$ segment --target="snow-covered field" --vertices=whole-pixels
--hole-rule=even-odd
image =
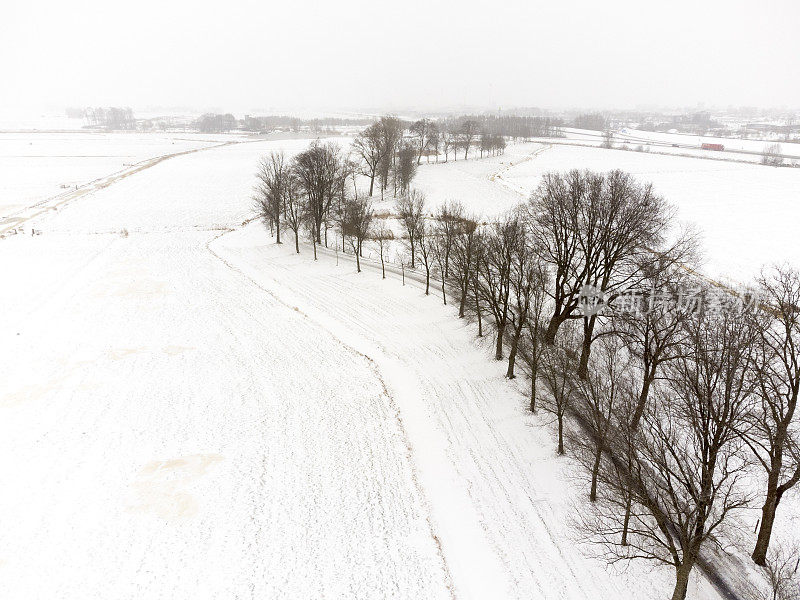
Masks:
[[[241,140],[243,136],[184,133],[145,134],[141,133],[69,132],[44,131],[32,132],[0,133],[0,224],[21,209],[43,200],[63,193],[101,177],[123,170],[148,158],[215,145],[226,141]]]
[[[358,275],[350,261],[325,254],[314,264],[307,246],[298,257],[289,245],[275,246],[258,222],[240,226],[250,215],[250,193],[257,156],[277,148],[296,153],[308,140],[231,144],[164,160],[24,223],[43,234],[0,239],[0,337],[0,474],[6,484],[0,496],[0,586],[6,598],[414,598],[503,599],[661,598],[671,589],[673,573],[637,565],[615,572],[579,549],[569,517],[580,508],[586,491],[573,476],[569,459],[555,457],[552,424],[526,412],[525,390],[503,378],[504,371],[450,306],[395,278],[383,280],[370,267]],[[460,199],[484,215],[496,214],[524,197],[543,171],[554,168],[627,168],[653,181],[683,211],[701,196],[695,188],[707,176],[724,182],[736,172],[706,172],[709,161],[641,155],[652,163],[619,163],[634,153],[530,145],[510,147],[505,157],[422,167],[418,182],[433,201]],[[788,203],[793,183],[773,179],[790,170],[763,169]],[[717,597],[698,573],[689,594],[699,599]],[[680,187],[681,177],[698,183]]]
[[[0,498],[0,585],[6,598],[373,598],[382,596],[448,598],[450,579],[437,544],[397,409],[370,361],[220,261],[207,243],[245,218],[255,157],[276,145],[266,143],[229,147],[210,164],[191,154],[165,162],[41,220],[42,236],[3,239],[0,255],[4,280],[0,324],[3,340],[0,368],[0,471],[6,484]],[[130,237],[99,231],[132,226]]]
[[[765,264],[786,261],[800,267],[800,244],[798,240],[798,223],[800,219],[800,169],[782,168],[586,147],[530,143],[511,145],[502,156],[421,166],[415,184],[427,194],[434,205],[450,199],[458,199],[477,213],[491,218],[527,198],[545,172],[554,170],[585,169],[604,171],[617,168],[630,172],[642,181],[653,183],[656,190],[678,209],[678,220],[698,226],[703,235],[707,273],[715,277],[726,276],[739,281],[748,281]]]

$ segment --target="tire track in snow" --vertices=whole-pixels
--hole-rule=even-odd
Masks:
[[[515,163],[511,162],[488,176],[489,181],[500,184],[515,193],[527,199],[530,192],[527,188],[517,185],[505,179],[504,175],[508,173],[514,168],[535,158],[545,151],[552,148],[552,144],[542,144],[542,147],[536,149]]]

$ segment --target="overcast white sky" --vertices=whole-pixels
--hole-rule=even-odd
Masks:
[[[11,0],[0,20],[0,107],[77,105],[188,106],[239,111],[258,107],[311,109],[487,107],[633,107],[640,104],[800,106],[800,3],[795,0],[740,1],[540,0],[464,2],[350,0],[338,1],[273,0],[179,1],[137,0],[133,2]]]

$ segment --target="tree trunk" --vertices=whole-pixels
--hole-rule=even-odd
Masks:
[[[464,318],[465,314],[465,310],[468,293],[468,282],[466,288],[462,288],[462,290],[459,308],[459,312],[458,314],[459,318]]]
[[[626,505],[626,510],[624,518],[622,535],[621,544],[623,546],[628,546],[628,533],[631,513],[632,503],[632,494],[627,492]]]
[[[688,588],[689,578],[693,564],[684,559],[684,564],[677,568],[676,577],[676,585],[672,596],[672,600],[685,600]]]
[[[578,376],[582,379],[586,379],[588,372],[588,365],[591,349],[593,331],[596,321],[596,316],[592,315],[591,317],[583,319],[584,333],[578,371]]]
[[[371,174],[370,181],[369,196],[371,197],[373,196],[374,186],[375,173],[374,172]]]
[[[752,556],[753,561],[758,565],[764,566],[766,562],[766,555],[769,547],[776,511],[778,505],[777,484],[777,477],[770,474],[767,485],[767,496],[764,504],[762,508],[762,516],[756,544]]]
[[[515,377],[514,370],[516,357],[523,324],[521,317],[520,322],[518,326],[516,326],[513,333],[513,337],[508,360],[508,367],[506,375],[507,379],[512,379]]]
[[[597,486],[599,470],[602,456],[602,444],[598,443],[595,453],[592,471],[592,476],[590,493],[589,497],[591,502],[595,502],[597,497]]]
[[[445,282],[445,277],[443,272],[442,275],[442,289],[443,301],[444,305],[447,305],[446,295]]]
[[[476,286],[474,297],[475,295],[476,316],[477,314],[478,326],[479,330],[478,333],[478,337],[483,337],[482,326],[482,317],[480,308],[479,303],[479,298]]]
[[[299,235],[298,231],[295,231],[295,245],[296,253],[299,254]]]
[[[531,384],[530,405],[530,409],[532,413],[536,413],[536,378],[536,369],[532,367],[531,378]]]
[[[479,261],[476,261],[474,279],[474,284],[473,286],[474,292],[476,313],[478,321],[478,325],[479,329],[478,333],[478,337],[483,337],[482,326],[482,319],[481,312],[479,304],[479,294],[478,279]]]
[[[554,313],[549,322],[544,335],[544,343],[549,346],[553,346],[555,341],[555,337],[558,330],[563,321],[567,319],[558,313]]]
[[[651,384],[654,378],[651,374],[645,373],[639,399],[631,422],[631,427],[634,431],[637,429],[647,403],[647,401]]]
[[[357,265],[357,273],[360,273],[361,271],[360,266],[360,262],[359,253],[356,251],[355,253]]]
[[[497,324],[497,335],[495,357],[496,360],[502,360],[503,356],[502,349],[503,351],[503,339],[505,327],[505,324]]]
[[[317,258],[317,247],[316,249],[317,242],[316,240],[312,240],[312,244],[314,253],[314,259],[316,262]]]
[[[563,414],[559,413],[558,416],[558,442],[557,455],[564,455],[563,432]]]
[[[280,220],[276,218],[276,242],[277,244],[281,244],[280,233]]]

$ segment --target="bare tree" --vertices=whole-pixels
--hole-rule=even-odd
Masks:
[[[329,221],[332,204],[341,193],[342,181],[348,174],[345,168],[339,147],[335,144],[331,143],[322,144],[315,140],[309,148],[296,156],[293,165],[293,169],[298,185],[306,199],[307,211],[311,223],[310,228],[317,243],[322,243],[322,226]]]
[[[530,211],[536,223],[537,241],[542,248],[543,258],[550,264],[554,274],[553,300],[554,311],[544,340],[551,344],[559,327],[566,319],[583,318],[583,339],[578,372],[582,377],[585,373],[598,316],[609,299],[644,277],[644,268],[659,261],[665,254],[662,247],[665,231],[672,218],[672,209],[653,191],[652,186],[639,184],[628,174],[616,170],[606,174],[572,171],[566,174],[550,173],[545,175],[531,202]],[[593,312],[580,314],[578,310],[581,296],[588,289],[599,296],[600,303]]]
[[[758,403],[752,413],[746,439],[767,476],[766,492],[757,540],[752,556],[755,563],[764,566],[766,559],[777,509],[785,493],[800,482],[800,419],[797,412],[798,396],[800,392],[800,272],[784,267],[777,267],[762,274],[759,283],[770,312],[762,311],[763,316],[773,317],[761,327],[760,341],[754,361],[758,384]]]
[[[759,598],[765,600],[797,600],[800,588],[800,576],[798,576],[798,570],[800,566],[800,552],[797,548],[779,547],[769,553],[764,565],[769,585],[769,596]]]
[[[536,301],[537,290],[542,290],[546,280],[546,270],[524,228],[512,258],[510,278],[511,294],[514,300],[511,304],[510,314],[511,336],[506,377],[512,380],[515,376],[514,367],[523,332],[531,315],[531,307],[532,301]]]
[[[439,270],[441,290],[442,294],[443,304],[447,306],[447,295],[446,291],[447,279],[446,274],[448,257],[450,250],[447,237],[443,230],[442,222],[438,222],[432,229],[431,235],[433,239],[433,255]]]
[[[572,345],[574,336],[570,328],[565,336],[554,345],[547,348],[542,355],[541,371],[544,382],[549,394],[543,397],[540,405],[544,411],[552,414],[556,418],[558,435],[557,454],[564,455],[564,418],[572,404],[575,389],[574,352]]]
[[[590,194],[590,203],[579,206],[577,224],[581,233],[581,253],[584,257],[586,277],[584,282],[600,292],[602,298],[612,298],[622,289],[640,281],[657,265],[669,259],[679,260],[678,253],[662,248],[665,233],[673,217],[674,211],[660,196],[656,195],[651,184],[639,184],[631,175],[618,170],[607,172],[601,181],[600,197]],[[585,375],[596,323],[600,312],[583,317],[583,340],[578,371],[580,376]],[[685,242],[681,236],[675,247],[682,247]]]
[[[462,217],[461,226],[457,228],[451,252],[452,260],[452,267],[450,274],[460,293],[459,318],[463,318],[467,307],[468,297],[476,262],[477,246],[479,242],[478,219],[473,217]]]
[[[445,162],[448,162],[449,151],[452,149],[454,154],[454,156],[457,151],[456,144],[455,145],[456,140],[453,134],[449,129],[441,130],[439,136],[442,149],[445,158]]]
[[[506,138],[502,135],[494,136],[493,148],[496,154],[504,154],[506,146]]]
[[[287,178],[283,199],[283,213],[286,223],[294,234],[295,245],[296,253],[299,253],[299,233],[304,224],[307,214],[304,198],[301,195],[299,186],[295,177],[291,176]]]
[[[638,369],[641,374],[641,382],[636,407],[631,418],[631,428],[636,429],[646,406],[651,389],[659,374],[669,362],[680,357],[684,347],[686,330],[685,325],[691,307],[679,302],[681,294],[686,292],[688,278],[681,269],[653,270],[651,275],[642,281],[642,289],[630,295],[636,305],[615,308],[612,319],[614,331],[623,339],[631,354],[639,364]]]
[[[319,229],[315,222],[315,207],[305,195],[303,205],[302,203],[303,215],[301,221],[305,227],[312,243],[313,257],[315,261],[318,259],[317,249],[317,245],[319,242]]]
[[[419,165],[423,154],[429,146],[432,133],[435,128],[435,123],[429,119],[423,118],[411,124],[409,128],[410,131],[416,138],[417,151],[416,164]]]
[[[379,123],[376,122],[369,126],[356,137],[353,143],[353,149],[360,159],[362,167],[361,173],[370,179],[369,196],[373,195],[375,180],[382,157],[383,145],[382,129]]]
[[[482,316],[484,311],[480,302],[481,295],[480,288],[480,274],[482,270],[482,266],[486,259],[486,236],[482,231],[477,239],[477,243],[475,247],[475,253],[473,277],[473,293],[475,304],[475,313],[478,325],[478,337],[483,337]]]
[[[464,206],[459,202],[451,201],[441,205],[435,216],[437,224],[437,233],[440,238],[444,276],[447,279],[450,274],[450,259],[455,243],[457,237],[464,226]]]
[[[465,152],[464,157],[465,161],[468,157],[468,153],[474,141],[480,133],[480,125],[475,121],[471,119],[466,119],[461,125],[459,129],[460,138]]]
[[[539,282],[532,287],[528,309],[528,313],[525,323],[525,334],[521,341],[520,350],[520,355],[527,366],[531,376],[530,403],[530,410],[535,414],[537,407],[537,383],[544,345],[543,340],[544,333],[547,325],[545,317],[546,304],[546,291],[548,283],[548,274],[539,258],[538,264],[539,270]]]
[[[406,195],[409,191],[411,183],[416,173],[417,166],[416,159],[416,152],[412,145],[406,144],[401,147],[397,154],[396,164],[393,172],[401,195]]]
[[[389,242],[394,239],[393,231],[386,226],[385,221],[382,220],[375,234],[375,239],[378,243],[382,274],[382,279],[386,279],[385,270],[385,254],[387,250],[388,241]]]
[[[479,144],[480,157],[482,158],[485,152],[488,155],[491,151],[493,146],[492,141],[492,134],[485,130],[480,131]]]
[[[601,144],[601,148],[609,149],[613,149],[614,132],[610,129],[604,129],[602,136],[603,140]]]
[[[739,432],[745,422],[752,396],[749,365],[756,332],[749,319],[730,311],[714,314],[705,311],[697,314],[688,325],[688,352],[669,366],[668,391],[646,410],[627,456],[630,466],[625,483],[618,489],[614,489],[615,476],[602,477],[609,489],[585,523],[593,531],[592,538],[603,547],[609,560],[643,558],[672,566],[677,574],[672,600],[684,600],[691,571],[699,559],[701,548],[725,522],[732,512],[747,505],[749,497],[742,480],[748,464]],[[628,493],[633,497],[628,512],[620,508]],[[619,536],[625,530],[627,546],[618,545]],[[623,456],[626,450],[614,447],[613,456]]]
[[[434,235],[424,217],[419,222],[415,234],[416,241],[426,274],[426,283],[425,294],[429,295],[431,267],[435,258],[436,240]]]
[[[424,219],[425,202],[425,198],[424,194],[416,190],[412,190],[409,194],[399,197],[396,202],[396,208],[398,217],[406,231],[410,248],[411,258],[410,268],[415,268],[416,253],[417,247],[417,240],[421,225]]]
[[[380,160],[378,164],[378,174],[381,186],[382,197],[388,185],[393,167],[395,163],[398,146],[402,138],[403,127],[402,123],[397,117],[391,116],[382,116],[379,122],[381,146],[380,147]]]
[[[546,344],[553,345],[558,328],[577,310],[582,281],[587,277],[586,265],[581,254],[580,233],[576,225],[578,207],[588,194],[590,185],[596,186],[596,177],[589,177],[588,173],[573,170],[565,174],[554,172],[545,173],[537,189],[532,195],[529,205],[530,218],[534,223],[533,231],[544,261],[549,264],[552,274],[551,278],[553,311],[543,338]]]
[[[781,166],[784,161],[781,145],[777,143],[765,145],[762,154],[761,164],[769,166]]]
[[[439,150],[441,143],[441,133],[438,126],[435,122],[432,122],[429,130],[427,147],[426,148],[427,162],[430,162],[430,154],[433,153],[435,157],[435,160],[438,164],[439,158]]]
[[[577,455],[590,474],[590,487],[589,498],[592,502],[596,501],[600,468],[603,455],[610,446],[609,441],[613,433],[614,419],[615,414],[623,413],[619,406],[630,405],[629,399],[633,396],[634,383],[631,373],[630,357],[619,339],[611,336],[599,339],[599,348],[590,361],[587,376],[583,379],[577,378],[574,404],[584,426],[582,434],[575,435],[574,444],[579,449]]]
[[[345,204],[343,224],[345,235],[349,238],[351,247],[356,257],[357,268],[357,272],[361,273],[360,262],[360,257],[364,240],[368,238],[371,230],[374,213],[372,209],[370,198],[361,198],[356,195],[352,198],[347,200]]]
[[[290,169],[283,152],[272,152],[268,156],[260,157],[256,174],[257,181],[253,197],[256,211],[267,226],[275,228],[277,245],[281,243],[280,228],[283,215],[285,189],[291,176]]]
[[[480,261],[481,268],[478,283],[478,290],[482,300],[486,303],[494,319],[497,338],[496,342],[495,359],[500,361],[503,357],[503,342],[510,315],[512,262],[520,244],[524,241],[524,226],[518,215],[512,213],[496,224],[488,231],[485,240],[483,260]]]

